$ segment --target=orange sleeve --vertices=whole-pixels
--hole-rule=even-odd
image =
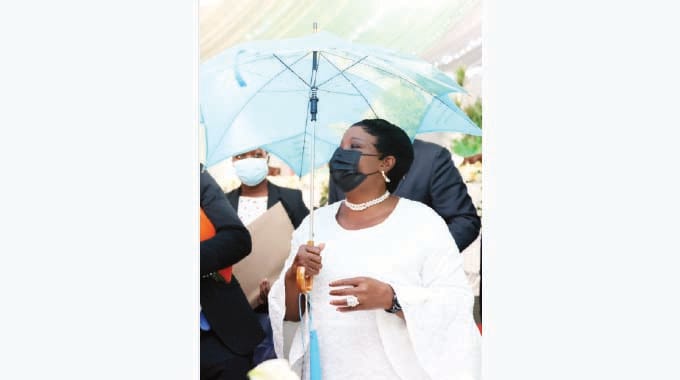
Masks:
[[[211,238],[215,236],[216,232],[214,226],[202,208],[200,208],[200,242]],[[226,282],[230,282],[232,273],[232,267],[230,266],[217,271],[224,278]]]

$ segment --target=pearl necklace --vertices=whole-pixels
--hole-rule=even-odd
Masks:
[[[355,204],[350,202],[345,199],[344,202],[347,207],[354,211],[361,211],[380,203],[386,200],[389,196],[391,192],[387,191],[381,196],[377,198],[363,203]]]

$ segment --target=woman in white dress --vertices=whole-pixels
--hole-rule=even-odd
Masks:
[[[296,268],[303,266],[307,275],[314,276],[314,285],[310,295],[314,328],[318,335],[323,380],[380,379],[478,379],[480,375],[480,334],[472,319],[473,294],[463,271],[463,261],[444,221],[426,205],[390,194],[410,167],[413,157],[411,141],[401,128],[381,119],[359,121],[348,129],[329,164],[334,181],[346,194],[346,199],[314,211],[316,247],[307,246],[309,216],[295,232],[291,246],[292,250],[280,278],[274,282],[268,299],[277,356],[283,358],[283,321],[299,321],[298,290],[296,283]],[[304,351],[308,346],[308,338],[298,328],[287,357],[298,373],[309,365]]]

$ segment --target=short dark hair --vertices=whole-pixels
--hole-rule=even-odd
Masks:
[[[411,139],[401,128],[383,119],[365,119],[355,123],[351,127],[358,126],[369,134],[376,137],[377,142],[375,145],[377,150],[382,154],[381,158],[390,155],[395,157],[396,161],[394,166],[387,174],[390,181],[387,185],[387,189],[391,192],[395,191],[400,181],[408,171],[413,161],[414,155]]]

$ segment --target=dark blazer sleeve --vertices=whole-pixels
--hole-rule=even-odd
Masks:
[[[301,190],[295,189],[289,189],[288,193],[286,197],[286,210],[293,225],[296,229],[301,223],[303,219],[309,214],[309,210],[305,204],[303,200],[302,194]]]
[[[238,210],[238,206],[240,195],[240,188],[237,188],[227,193],[225,193],[225,195],[227,199],[233,208],[233,209],[237,211]]]
[[[200,203],[202,208],[215,227],[216,235],[212,238],[201,242],[200,249],[200,269],[201,275],[207,274],[235,264],[249,254],[251,250],[251,239],[249,233],[240,220],[234,208],[230,205],[220,187],[208,172],[201,172],[200,183],[201,192]]]
[[[458,247],[461,252],[475,240],[480,230],[481,222],[471,198],[467,192],[467,188],[447,149],[442,148],[435,157],[430,178],[430,184],[431,206],[437,213],[443,217]]]
[[[268,202],[267,207],[270,208],[274,206],[280,200],[294,228],[297,228],[305,217],[309,214],[309,210],[303,201],[302,190],[282,187],[269,182],[268,187]]]

